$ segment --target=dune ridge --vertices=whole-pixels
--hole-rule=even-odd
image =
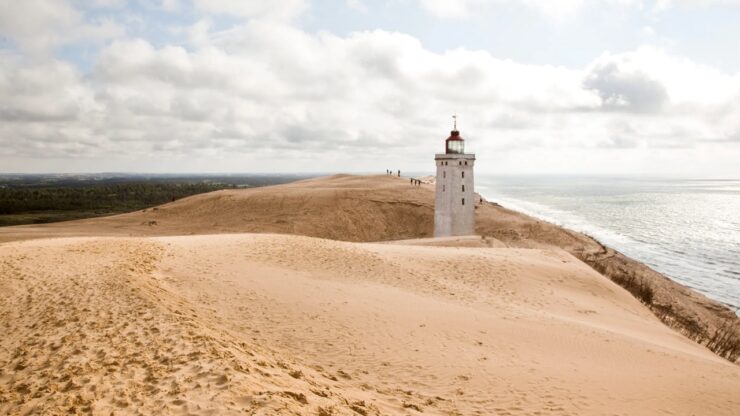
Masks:
[[[407,179],[384,175],[374,176],[334,175],[329,177],[304,180],[282,185],[259,188],[219,191],[190,197],[152,209],[109,217],[35,226],[19,226],[0,229],[0,242],[36,238],[67,236],[144,236],[249,232],[293,234],[356,242],[383,241],[433,237],[433,185],[409,186]],[[644,303],[666,324],[730,361],[737,362],[740,358],[740,320],[734,312],[722,304],[671,280],[650,268],[587,236],[525,215],[485,201],[476,208],[476,233],[488,237],[487,246],[559,248],[564,249],[625,288]]]

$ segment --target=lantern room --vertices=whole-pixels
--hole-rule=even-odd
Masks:
[[[464,139],[460,135],[459,131],[453,129],[450,136],[446,140],[446,154],[464,154]]]

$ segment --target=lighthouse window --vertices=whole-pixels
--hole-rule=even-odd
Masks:
[[[466,166],[468,164],[466,160],[465,163]]]
[[[466,191],[465,190],[465,186],[463,184],[462,186],[462,192]]]
[[[462,165],[462,161],[459,161],[459,165]]]
[[[465,205],[465,200],[466,199],[462,198],[462,205]]]
[[[464,173],[465,173],[463,170],[462,174],[462,178],[466,177],[464,175]]]
[[[443,178],[446,178],[446,171],[443,171]]]
[[[464,144],[463,140],[448,140],[447,143],[446,141],[447,145],[446,153],[451,154],[464,154]]]

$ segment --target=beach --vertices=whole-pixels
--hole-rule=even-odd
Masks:
[[[432,240],[433,190],[429,185],[410,187],[406,178],[338,175],[271,187],[222,191],[198,195],[135,213],[63,223],[0,228],[0,324],[7,335],[0,340],[0,412],[11,414],[245,414],[374,414],[629,415],[680,414],[735,415],[740,409],[740,370],[732,353],[711,344],[718,330],[737,331],[737,316],[730,310],[586,236],[484,201],[476,207],[476,236]]]

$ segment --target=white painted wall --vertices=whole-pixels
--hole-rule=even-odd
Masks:
[[[436,154],[435,159],[437,167],[435,202],[435,222],[434,233],[435,237],[474,235],[476,197],[474,191],[474,170],[475,154]]]

